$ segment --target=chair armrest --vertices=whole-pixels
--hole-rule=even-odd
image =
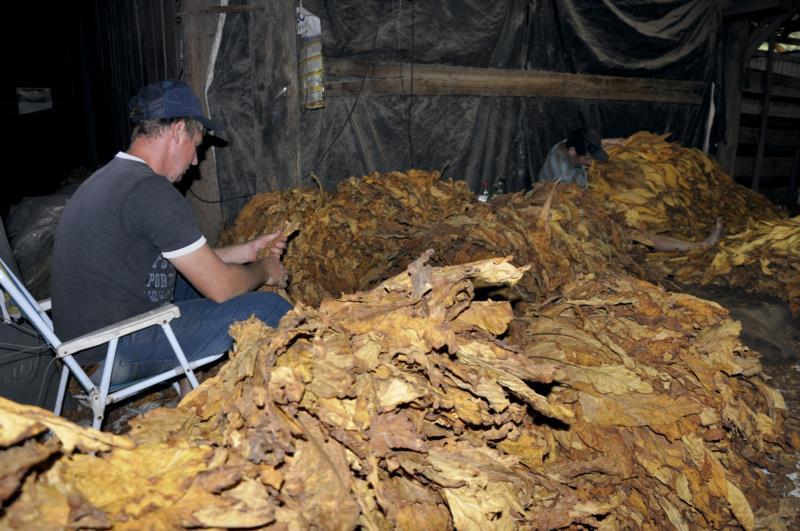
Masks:
[[[180,309],[172,303],[153,310],[149,311],[89,333],[83,335],[63,343],[57,348],[57,357],[61,358],[92,347],[106,343],[115,338],[121,337],[156,324],[165,324],[176,318],[180,317]]]
[[[51,298],[47,298],[39,301],[37,301],[38,305],[40,306],[43,311],[50,311],[52,308]]]

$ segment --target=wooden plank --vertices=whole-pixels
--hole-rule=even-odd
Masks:
[[[184,13],[180,25],[185,53],[185,61],[184,80],[191,86],[204,108],[208,108],[205,96],[205,87],[208,63],[217,23],[217,17],[209,17],[192,14],[207,4],[207,0],[184,0],[185,7],[189,8],[190,13]],[[218,177],[213,149],[209,149],[205,157],[199,163],[198,168],[201,178],[193,180],[190,186],[191,193],[186,195],[198,220],[201,231],[205,234],[211,245],[215,244],[223,222],[221,206],[216,201],[220,201]]]
[[[800,103],[775,102],[771,102],[769,108],[769,117],[790,118],[796,119],[800,117]],[[762,112],[762,103],[758,100],[750,98],[742,98],[741,113],[749,115],[761,116]]]
[[[793,6],[793,0],[737,0],[730,3],[729,7],[724,11],[724,18],[746,15],[751,15],[762,14],[766,11],[773,10],[785,11],[789,9]]]
[[[789,187],[786,198],[786,204],[800,204],[800,196],[798,196],[798,188],[800,185],[800,140],[795,149],[791,172]]]
[[[771,88],[771,94],[776,97],[800,99],[800,79],[773,73],[773,84]],[[744,92],[757,95],[763,94],[763,85],[764,71],[748,71]]]
[[[256,167],[268,191],[297,187],[301,185],[300,166],[300,145],[299,82],[297,64],[295,3],[291,0],[257,0],[250,5],[263,9],[263,13],[259,10],[250,14],[251,20],[250,39],[252,58],[254,113],[256,121],[255,139]]]
[[[741,56],[746,48],[750,30],[749,23],[743,19],[726,24],[723,46],[727,53],[723,56],[721,92],[725,95],[726,103],[723,108],[725,129],[723,137],[718,144],[716,157],[723,169],[728,173],[732,173],[739,143],[738,138],[741,116],[740,110],[742,97],[741,84],[741,79],[743,75],[743,63]]]
[[[188,8],[176,13],[180,16],[189,15],[203,15],[226,14],[236,14],[253,12],[258,11],[263,11],[263,6],[245,5],[229,5],[225,6],[219,5],[213,5],[200,8]]]
[[[620,101],[639,101],[696,104],[702,103],[703,81],[682,81],[570,74],[551,72],[449,66],[443,65],[413,64],[413,94],[424,96],[446,95],[457,96],[484,96],[539,97],[593,99]],[[366,76],[361,93],[375,95],[402,95],[411,92],[411,65],[394,63],[371,63],[332,59],[326,62],[326,96],[348,96],[358,93],[362,85],[362,78]],[[338,77],[346,77],[351,79],[333,79]]]
[[[770,158],[766,157],[762,159],[761,170],[761,177],[789,177],[791,174],[793,158],[789,157],[778,157]],[[752,175],[754,161],[754,157],[737,157],[734,169],[733,176],[738,179],[745,179],[749,181]]]
[[[760,182],[761,169],[766,142],[767,126],[769,114],[772,80],[772,75],[774,60],[774,51],[775,35],[772,34],[769,41],[766,70],[762,103],[762,112],[760,122],[757,146],[756,156],[753,167],[751,183],[751,187],[754,191],[758,191]]]
[[[769,129],[767,132],[767,145],[776,146],[795,146],[800,138],[799,131],[785,130]],[[739,144],[755,144],[757,141],[757,136],[758,132],[756,128],[741,127],[739,131]]]

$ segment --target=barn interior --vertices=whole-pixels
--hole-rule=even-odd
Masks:
[[[185,81],[221,129],[205,135],[197,161],[176,184],[210,245],[230,247],[279,230],[288,238],[282,260],[290,281],[277,292],[294,306],[274,329],[255,319],[232,323],[233,350],[199,374],[199,386],[181,395],[171,385],[177,377],[101,408],[97,429],[96,396],[73,376],[66,380],[66,397],[58,396],[66,358],[8,288],[4,289],[0,350],[0,528],[170,529],[194,528],[357,529],[796,529],[800,523],[800,318],[800,3],[795,0],[535,1],[307,1],[89,0],[51,5],[9,4],[2,111],[12,125],[9,154],[21,162],[0,196],[0,250],[5,278],[17,277],[36,300],[49,298],[56,227],[69,201],[86,179],[131,144],[130,100],[142,86],[167,78]],[[551,149],[578,128],[599,132],[609,160],[590,162],[586,187],[541,177]]]

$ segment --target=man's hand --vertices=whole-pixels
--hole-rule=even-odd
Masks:
[[[272,254],[268,254],[261,260],[261,264],[267,276],[266,285],[284,288],[287,286],[288,280],[288,275],[286,270],[279,257]]]
[[[265,249],[272,255],[279,257],[281,256],[286,247],[286,237],[282,235],[280,230],[270,234],[263,235],[247,243],[256,249],[252,260],[255,260],[259,252]]]
[[[281,235],[281,230],[274,233],[263,235],[244,243],[214,249],[215,253],[226,263],[241,264],[251,263],[257,260],[259,253],[266,249],[269,255],[280,257],[286,247],[286,238]]]
[[[615,138],[606,138],[601,140],[601,146],[604,148],[611,146],[621,146],[626,144],[628,138],[622,137]]]

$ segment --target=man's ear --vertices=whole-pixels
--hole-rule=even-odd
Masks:
[[[170,125],[170,134],[173,141],[179,142],[182,136],[186,131],[186,123],[182,120],[177,120]]]

